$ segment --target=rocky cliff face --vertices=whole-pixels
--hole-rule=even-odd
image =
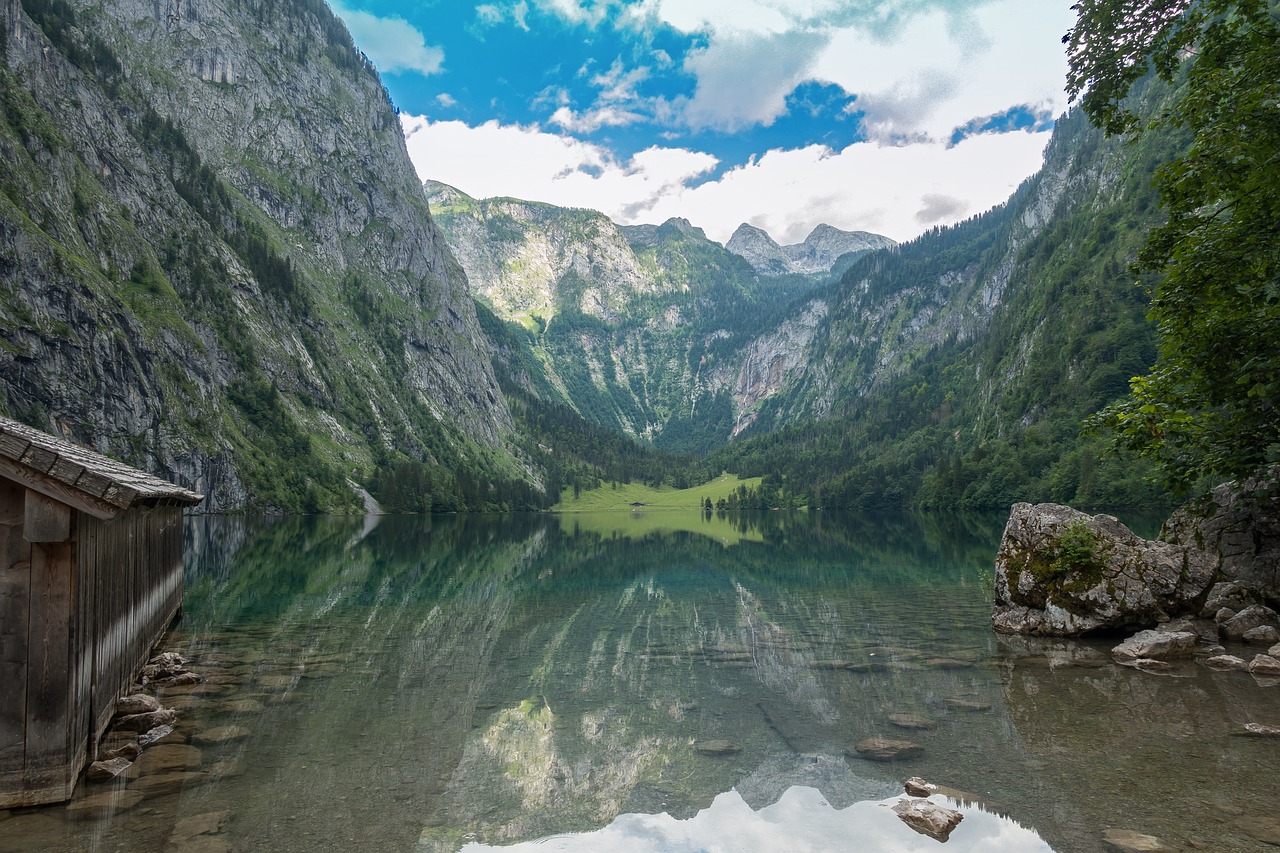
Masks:
[[[53,429],[208,493],[207,509],[222,510],[248,505],[338,507],[355,501],[343,478],[367,476],[376,460],[404,455],[443,462],[467,456],[475,441],[495,448],[512,423],[492,372],[464,275],[431,220],[385,89],[328,8],[317,0],[221,4],[200,0],[116,0],[68,5],[2,0],[4,113],[0,118],[0,314],[1,408],[36,425]]]
[[[824,224],[818,225],[802,243],[782,246],[762,229],[743,223],[735,231],[725,246],[728,250],[745,258],[757,272],[763,275],[802,274],[807,275],[832,273],[838,260],[847,255],[857,255],[897,245],[895,241],[883,236],[862,231],[849,232]]]
[[[665,286],[643,270],[617,225],[599,212],[503,198],[477,200],[445,184],[428,180],[424,186],[428,202],[476,292],[490,303],[501,318],[517,321],[550,320],[558,311],[568,309],[608,321],[617,320],[637,297],[662,291]]]

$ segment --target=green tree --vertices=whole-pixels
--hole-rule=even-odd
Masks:
[[[1077,24],[1066,37],[1070,66],[1068,89],[1095,123],[1110,133],[1140,133],[1151,127],[1181,128],[1191,138],[1185,153],[1157,169],[1155,181],[1169,218],[1152,232],[1133,269],[1157,274],[1150,312],[1160,336],[1157,361],[1148,374],[1131,379],[1131,395],[1090,419],[1091,427],[1111,429],[1115,444],[1156,460],[1170,486],[1180,491],[1209,476],[1243,476],[1280,456],[1280,214],[1280,5],[1262,0],[1080,0]],[[1164,105],[1147,118],[1126,99],[1134,82],[1151,71],[1175,87]]]

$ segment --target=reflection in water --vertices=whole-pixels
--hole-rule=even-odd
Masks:
[[[797,786],[789,788],[778,801],[757,811],[752,809],[735,790],[718,795],[711,805],[686,821],[666,815],[624,814],[602,829],[576,835],[563,835],[495,848],[473,841],[462,848],[463,853],[491,850],[518,851],[567,851],[571,853],[656,853],[698,853],[713,850],[740,851],[787,851],[791,853],[825,853],[837,848],[904,853],[938,850],[939,842],[906,829],[891,808],[897,797],[877,802],[857,802],[845,807],[834,806],[822,792],[812,787]],[[964,807],[964,819],[947,840],[947,853],[983,853],[1000,850],[1009,853],[1051,853],[1051,848],[1032,831],[977,807]],[[936,794],[933,801],[950,806],[957,805]]]
[[[539,515],[289,519],[206,518],[191,521],[185,616],[168,645],[190,657],[206,682],[161,694],[182,715],[175,742],[147,753],[125,782],[83,790],[112,798],[119,812],[96,821],[63,807],[0,813],[0,852],[138,849],[451,851],[524,844],[615,846],[639,832],[663,850],[734,848],[734,837],[751,849],[823,849],[824,839],[871,838],[861,849],[921,850],[937,843],[908,829],[883,804],[913,774],[947,786],[972,805],[945,849],[1101,851],[1103,829],[1117,827],[1160,836],[1168,847],[1247,851],[1280,834],[1270,814],[1269,789],[1241,781],[1280,777],[1274,742],[1232,736],[1246,722],[1276,723],[1273,693],[1242,673],[1213,674],[1193,664],[1167,678],[1111,664],[1105,643],[1033,643],[997,638],[989,629],[993,558],[1003,519],[989,516],[869,517],[767,513],[755,518],[653,517]],[[912,741],[923,755],[881,763],[859,758],[852,745],[871,736]]]

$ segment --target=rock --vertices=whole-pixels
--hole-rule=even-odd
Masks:
[[[86,777],[90,782],[99,782],[108,781],[116,778],[131,766],[132,761],[123,757],[116,757],[110,759],[95,761],[87,768]]]
[[[134,807],[143,800],[143,794],[132,790],[111,790],[74,800],[66,806],[64,814],[68,820],[86,820],[106,818]]]
[[[265,708],[263,703],[255,699],[247,698],[226,701],[221,706],[224,711],[235,714],[256,714],[262,712]]]
[[[169,840],[169,844],[175,844],[202,835],[217,835],[224,830],[231,817],[231,811],[223,811],[209,812],[180,819],[175,823],[174,828]]]
[[[910,730],[931,730],[936,728],[937,722],[927,717],[909,714],[895,713],[888,716],[889,722],[898,727]]]
[[[1276,644],[1269,649],[1267,653],[1270,657],[1280,658],[1280,644]]]
[[[1244,724],[1244,732],[1233,733],[1243,736],[1265,738],[1280,738],[1280,726],[1275,726],[1252,722]]]
[[[230,842],[221,836],[207,835],[202,835],[175,843],[171,842],[168,853],[231,853],[233,848]]]
[[[694,745],[697,752],[704,755],[715,756],[722,756],[735,754],[741,751],[741,747],[737,744],[731,741],[723,739],[717,739],[708,741],[699,741]]]
[[[1274,846],[1280,846],[1280,819],[1272,815],[1265,815],[1253,814],[1236,821],[1237,827],[1247,835],[1255,839]]]
[[[127,790],[145,796],[162,796],[178,792],[185,788],[204,781],[206,777],[204,773],[189,771],[171,771],[143,776],[130,784]]]
[[[963,814],[959,811],[925,799],[901,799],[893,806],[893,810],[909,826],[916,831],[944,843],[963,818]]]
[[[1263,605],[1252,605],[1219,624],[1221,635],[1229,640],[1243,640],[1245,634],[1259,627],[1270,627],[1276,630],[1280,625],[1280,619],[1274,610]]]
[[[1237,611],[1230,608],[1224,607],[1215,611],[1213,618],[1216,623],[1219,624],[1225,623],[1237,615]]]
[[[1185,631],[1168,633],[1155,630],[1144,630],[1130,637],[1112,649],[1112,656],[1119,661],[1135,661],[1141,659],[1149,659],[1164,660],[1170,658],[1189,657],[1193,654],[1198,638],[1195,633]]]
[[[1218,655],[1205,659],[1204,664],[1210,668],[1221,671],[1238,670],[1247,670],[1250,664],[1243,659],[1236,656],[1223,654],[1224,655]]]
[[[174,731],[173,726],[169,724],[165,724],[154,728],[147,731],[138,738],[138,743],[140,747],[144,749],[171,735]]]
[[[1164,673],[1174,669],[1174,665],[1164,660],[1145,658],[1139,658],[1131,661],[1118,661],[1122,664],[1133,667],[1141,671],[1152,673]]]
[[[1248,671],[1255,676],[1260,676],[1273,677],[1280,676],[1280,659],[1275,658],[1268,655],[1259,654],[1255,656],[1248,666]]]
[[[1161,540],[1201,548],[1218,557],[1221,580],[1233,582],[1258,593],[1257,598],[1233,609],[1241,610],[1264,599],[1280,600],[1280,489],[1275,488],[1280,481],[1280,465],[1274,465],[1254,477],[1217,486],[1208,500],[1192,501],[1174,513],[1161,530]]]
[[[245,739],[252,734],[251,730],[241,726],[230,725],[207,729],[196,734],[193,738],[196,743],[211,744],[220,744]]]
[[[1245,643],[1259,645],[1266,645],[1270,646],[1280,641],[1280,631],[1275,627],[1271,625],[1261,625],[1244,632],[1241,637]]]
[[[1257,592],[1239,582],[1225,581],[1216,584],[1211,588],[1200,614],[1206,618],[1214,618],[1223,609],[1231,610],[1233,614],[1259,602]]]
[[[891,739],[876,737],[871,737],[859,741],[851,748],[845,748],[846,755],[854,756],[868,760],[884,762],[899,760],[910,760],[923,756],[924,750],[922,746],[912,741]]]
[[[996,592],[992,621],[994,629],[1003,633],[1073,636],[1095,631],[1155,625],[1175,614],[1197,612],[1214,579],[1217,560],[1203,550],[1139,538],[1117,520],[1107,515],[1090,516],[1059,504],[1014,504],[996,559]]]
[[[988,703],[984,703],[979,701],[953,697],[949,698],[943,699],[941,703],[944,707],[960,710],[974,712],[983,712],[991,710],[992,705]]]
[[[123,758],[132,761],[138,757],[142,752],[142,748],[137,741],[129,741],[119,746],[105,751],[101,753],[100,758],[104,760],[109,760],[117,758]]]
[[[115,708],[115,716],[120,717],[144,713],[161,710],[162,706],[159,700],[152,696],[146,694],[136,693],[118,698]]]
[[[137,778],[143,775],[195,768],[201,766],[203,758],[201,750],[195,747],[183,744],[159,744],[145,751],[134,764],[129,774],[130,778]]]
[[[115,731],[138,732],[148,732],[153,729],[161,726],[170,725],[176,720],[176,712],[171,709],[163,709],[125,716],[115,720],[114,727]]]
[[[1110,849],[1127,853],[1151,853],[1168,850],[1155,836],[1147,835],[1131,830],[1110,828],[1103,831],[1103,841]]]
[[[199,674],[189,671],[184,671],[171,676],[153,679],[150,683],[156,686],[172,687],[179,686],[195,685],[203,682],[203,678]]]
[[[932,784],[927,782],[921,777],[912,777],[904,783],[904,790],[909,796],[916,797],[927,797],[938,791],[938,786]]]

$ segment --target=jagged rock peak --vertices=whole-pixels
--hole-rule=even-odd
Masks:
[[[700,228],[693,226],[689,220],[679,217],[672,217],[665,221],[660,228],[663,229],[673,229],[683,234],[695,236],[705,239],[705,232]]]
[[[725,245],[728,250],[747,259],[758,273],[767,274],[801,273],[810,274],[830,272],[840,257],[852,253],[860,253],[896,246],[895,241],[881,235],[863,231],[846,231],[827,224],[818,224],[802,243],[782,246],[762,229],[743,222]]]

